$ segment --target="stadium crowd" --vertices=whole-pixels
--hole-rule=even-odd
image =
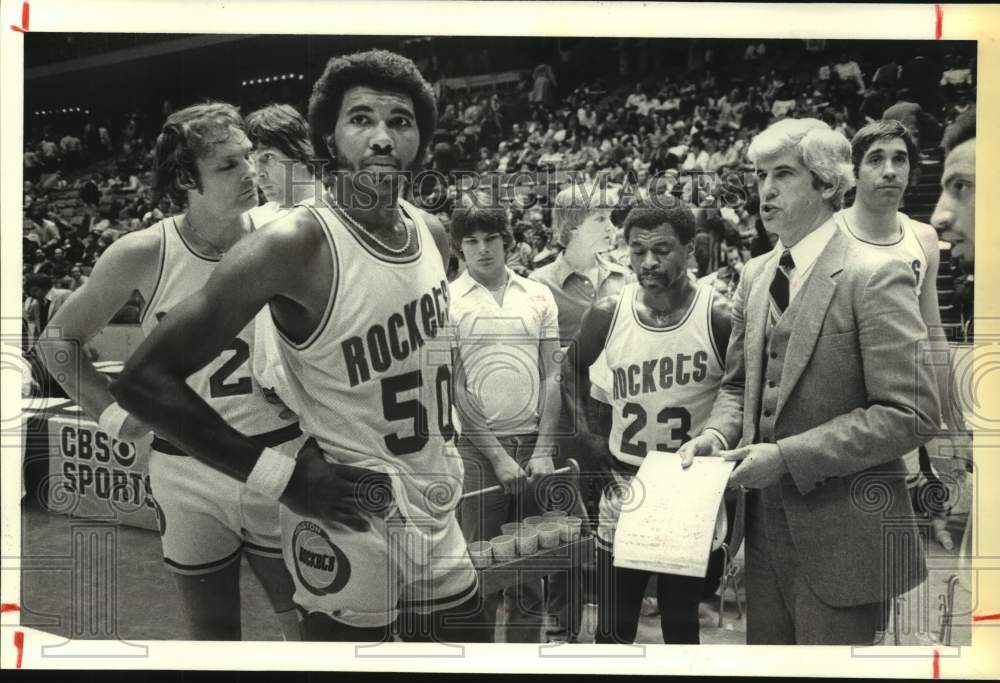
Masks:
[[[947,54],[940,74],[923,57],[860,68],[858,58],[846,52],[809,54],[790,70],[781,58],[782,43],[752,41],[726,55],[706,49],[698,68],[665,76],[604,77],[576,83],[574,71],[540,64],[512,89],[481,93],[450,91],[440,71],[435,69],[439,119],[423,168],[441,173],[449,187],[438,186],[414,200],[436,213],[447,228],[457,193],[454,172],[532,178],[516,187],[517,199],[510,206],[515,241],[508,255],[508,266],[521,275],[554,261],[561,247],[552,241],[551,198],[573,177],[627,186],[626,198],[648,192],[671,191],[701,209],[692,273],[714,281],[719,291],[732,292],[743,262],[774,245],[756,214],[759,202],[745,176],[737,176],[742,193],[724,194],[727,174],[751,172],[746,155],[749,139],[773,122],[785,117],[821,119],[850,138],[866,121],[895,117],[913,131],[922,151],[937,148],[943,128],[975,103],[975,59]],[[45,123],[26,133],[24,150],[23,254],[26,342],[38,331],[38,309],[46,320],[54,313],[29,293],[41,291],[43,300],[60,299],[59,290],[74,291],[85,281],[97,257],[122,234],[149,226],[178,210],[168,199],[151,195],[152,123],[144,113],[132,112],[114,122],[88,114],[74,124]],[[971,286],[958,274],[955,287],[960,306],[971,318]],[[134,300],[114,319],[118,323],[136,323],[141,302]],[[616,249],[602,256],[628,266],[621,240]],[[454,255],[448,276],[457,277],[463,267]],[[161,104],[165,116],[173,109],[167,101]]]

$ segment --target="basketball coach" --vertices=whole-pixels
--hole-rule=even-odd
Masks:
[[[854,181],[849,140],[816,119],[785,119],[755,137],[747,153],[755,168],[764,226],[781,240],[773,251],[748,261],[735,297],[724,381],[704,431],[680,450],[685,466],[696,456],[717,455],[738,462],[729,484],[747,489],[747,640],[749,644],[872,644],[883,630],[893,597],[909,590],[927,578],[924,558],[906,485],[902,456],[932,438],[941,421],[933,377],[921,359],[927,335],[915,294],[916,279],[910,267],[855,244],[831,220]]]

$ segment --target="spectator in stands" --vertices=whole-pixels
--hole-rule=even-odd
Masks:
[[[681,167],[683,171],[692,172],[705,172],[709,164],[710,153],[702,146],[700,136],[692,141],[686,157]]]
[[[543,63],[535,67],[532,74],[533,86],[530,98],[531,103],[535,105],[542,105],[548,107],[553,107],[556,103],[556,89],[558,86],[555,74],[551,67],[547,64]]]
[[[82,143],[79,138],[69,133],[68,133],[61,138],[59,145],[64,165],[67,171],[73,171],[79,166],[82,161]]]
[[[50,139],[50,135],[47,133],[43,135],[39,147],[41,154],[43,170],[48,173],[56,172],[60,160],[59,158],[58,145]]]
[[[972,72],[970,66],[962,58],[951,55],[946,55],[945,60],[945,67],[940,80],[940,85],[944,87],[953,86],[973,86]]]
[[[900,121],[909,131],[913,137],[918,149],[934,143],[940,134],[941,127],[936,118],[924,110],[922,106],[915,101],[910,90],[905,88],[898,91],[896,102],[883,112],[882,119]]]
[[[771,113],[775,120],[788,117],[795,112],[797,105],[797,101],[793,95],[790,87],[786,85],[779,89],[776,95],[771,108]]]
[[[833,68],[838,78],[842,82],[852,83],[856,88],[856,92],[859,94],[865,90],[865,86],[861,70],[857,62],[850,58],[847,53],[842,53]]]
[[[27,235],[32,233],[37,236],[37,243],[43,248],[48,248],[59,243],[61,239],[60,231],[54,222],[49,219],[47,207],[44,203],[35,203],[24,216],[23,233]]]
[[[29,327],[31,338],[36,340],[39,334],[72,293],[69,289],[53,288],[53,279],[50,275],[43,273],[36,273],[26,277],[24,281],[24,290],[29,298],[25,301],[24,314]]]
[[[564,160],[564,156],[560,149],[560,143],[554,140],[546,144],[543,154],[538,158],[538,165],[539,169],[545,168],[551,171],[556,171],[560,169]]]
[[[99,187],[94,181],[92,176],[88,175],[85,179],[80,188],[80,199],[87,205],[94,207],[99,203],[101,195]]]
[[[23,160],[24,176],[25,180],[33,183],[38,181],[42,170],[43,164],[42,160],[39,155],[35,150],[33,145],[29,143],[23,154]]]

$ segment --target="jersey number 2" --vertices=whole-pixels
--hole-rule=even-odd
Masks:
[[[428,417],[427,407],[418,399],[400,400],[400,393],[420,389],[423,384],[423,375],[420,369],[382,379],[382,401],[384,418],[388,421],[408,420],[412,422],[412,434],[405,436],[395,433],[388,434],[383,437],[387,447],[394,455],[400,456],[415,453],[424,448],[429,440]],[[454,428],[451,418],[452,394],[450,369],[443,365],[438,367],[435,384],[437,411],[437,422],[440,433],[446,440],[451,440],[454,435]]]
[[[249,359],[250,355],[249,344],[237,337],[224,347],[223,351],[230,351],[234,352],[232,357],[216,370],[209,378],[209,392],[211,398],[218,398],[252,394],[252,380],[246,376],[231,382],[225,381]],[[162,322],[167,313],[161,311],[156,314],[157,322]]]
[[[647,442],[642,440],[632,441],[647,425],[647,415],[645,410],[641,405],[633,403],[625,403],[622,412],[622,418],[636,417],[634,421],[623,430],[620,451],[625,454],[640,457],[645,457],[648,450]],[[691,416],[688,410],[684,408],[665,407],[657,415],[656,419],[659,424],[667,424],[676,421],[680,422],[670,430],[671,443],[656,443],[655,449],[661,451],[674,451],[690,439]]]

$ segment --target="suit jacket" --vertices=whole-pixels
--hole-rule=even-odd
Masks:
[[[817,595],[833,607],[882,602],[919,584],[927,576],[921,546],[915,539],[914,517],[906,486],[902,455],[932,438],[940,422],[935,384],[928,368],[918,360],[927,334],[914,293],[915,277],[904,264],[863,248],[837,231],[817,260],[793,303],[799,308],[785,348],[782,365],[773,436],[787,468],[777,486],[804,575]],[[731,444],[749,445],[757,439],[763,376],[769,288],[781,253],[778,249],[747,262],[733,302],[733,326],[723,383],[707,425],[723,433]],[[905,549],[907,562],[897,561]]]

